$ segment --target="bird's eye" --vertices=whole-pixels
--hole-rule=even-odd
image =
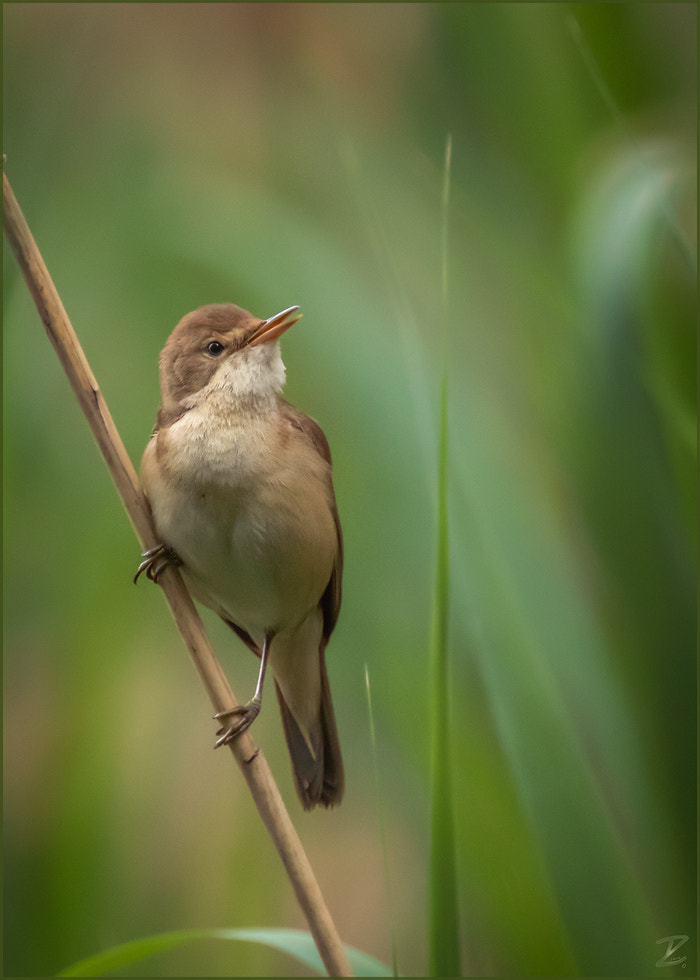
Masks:
[[[223,353],[224,349],[224,345],[218,341],[213,340],[209,342],[206,347],[207,352],[214,357],[218,357]]]

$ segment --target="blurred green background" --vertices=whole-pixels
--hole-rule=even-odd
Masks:
[[[393,927],[403,974],[425,975],[429,814],[428,650],[434,573],[437,430],[442,360],[449,364],[452,719],[464,971],[473,975],[695,975],[696,697],[695,638],[696,4],[34,4],[4,4],[4,147],[8,175],[135,464],[148,438],[158,404],[157,357],[181,315],[203,303],[233,301],[262,317],[299,303],[305,318],[283,341],[288,398],[320,421],[331,443],[346,544],[344,605],[328,658],[348,777],[346,800],[338,811],[304,814],[295,797],[274,697],[270,697],[254,731],[272,766],[344,940],[390,963]],[[138,546],[7,247],[4,256],[4,629],[5,975],[44,976],[111,944],[164,930],[213,926],[306,926],[229,754],[213,752],[210,708],[157,589],[131,583]],[[304,969],[262,947],[210,943],[163,955],[131,970],[137,976],[291,975]],[[249,697],[258,664],[207,612],[205,621],[238,697]],[[448,339],[444,350],[440,279],[442,173],[447,133],[452,133]],[[387,903],[364,677],[369,665],[388,842],[393,925]],[[656,967],[670,935],[688,935],[676,967]]]

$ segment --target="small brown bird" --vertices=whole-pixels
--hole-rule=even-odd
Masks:
[[[160,356],[161,403],[156,426],[142,459],[141,476],[162,545],[145,555],[139,570],[155,580],[168,562],[178,563],[192,595],[220,616],[261,660],[255,695],[248,703],[220,716],[227,719],[216,745],[226,744],[250,726],[260,710],[266,666],[272,668],[297,791],[304,808],[340,803],[344,787],[344,773],[325,661],[325,649],[340,611],[343,556],[342,536],[332,482],[330,447],[319,425],[278,396],[286,378],[277,338],[299,318],[296,305],[264,321],[233,304],[214,304],[193,311],[180,320]]]

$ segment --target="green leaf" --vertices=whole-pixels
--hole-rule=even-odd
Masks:
[[[443,197],[442,285],[443,297],[445,366],[442,380],[438,459],[438,483],[437,548],[431,655],[431,830],[429,882],[429,972],[432,977],[448,977],[461,976],[458,897],[450,747],[448,630],[450,585],[448,504],[448,391],[447,368],[448,282],[447,272],[448,256],[447,228],[449,204],[451,140],[449,135],[446,144]]]
[[[432,694],[431,708],[432,742],[431,773],[431,843],[429,885],[429,972],[432,977],[461,977],[459,926],[449,727],[449,673],[448,650],[449,575],[448,521],[447,512],[447,378],[443,379],[441,410],[438,488],[437,566],[433,616],[433,637],[431,654]]]
[[[365,673],[371,741],[372,747],[378,810],[380,825],[381,840],[384,863],[384,870],[386,883],[388,908],[391,931],[392,961],[392,975],[398,978],[398,957],[393,915],[393,906],[390,882],[387,838],[385,826],[383,800],[377,760],[376,734],[375,729],[368,668],[365,664]]]
[[[325,970],[311,935],[305,931],[290,929],[251,928],[247,929],[195,929],[163,933],[118,945],[93,956],[77,962],[59,972],[56,976],[99,976],[128,967],[146,958],[198,940],[218,939],[260,943],[286,953],[320,974],[324,974]],[[354,947],[345,946],[354,974],[359,977],[392,977],[392,971],[381,962]]]

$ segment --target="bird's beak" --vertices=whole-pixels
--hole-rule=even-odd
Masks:
[[[273,316],[262,322],[249,339],[247,346],[255,346],[267,343],[275,340],[278,338],[301,317],[301,314],[293,315],[299,308],[299,306],[293,306]]]

